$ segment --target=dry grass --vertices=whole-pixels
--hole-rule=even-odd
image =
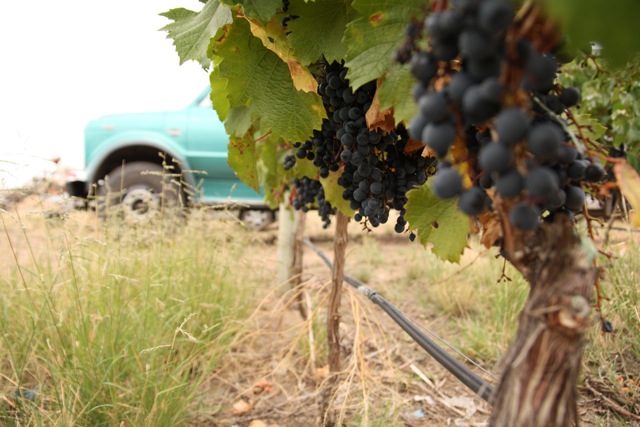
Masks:
[[[102,227],[94,215],[77,212],[61,217],[42,215],[50,209],[35,202],[19,213],[2,213],[0,252],[2,314],[0,321],[3,386],[0,391],[3,422],[8,425],[144,425],[245,426],[260,421],[281,427],[321,425],[321,393],[327,381],[325,319],[329,270],[312,251],[305,252],[304,297],[311,316],[301,319],[289,283],[276,283],[275,229],[260,233],[247,232],[230,216],[212,222],[205,211],[195,212],[185,221],[133,226],[117,223]],[[504,272],[510,280],[501,280],[503,262],[473,240],[459,265],[444,262],[386,227],[370,235],[351,223],[346,272],[372,286],[418,324],[440,336],[485,367],[489,374],[475,371],[492,382],[490,374],[514,332],[528,285],[508,266]],[[418,348],[386,315],[350,287],[344,289],[341,326],[343,367],[331,406],[344,426],[410,426],[485,423],[490,408]],[[612,335],[593,329],[586,351],[581,410],[585,425],[630,426],[635,420],[623,412],[637,415],[640,329],[638,274],[640,248],[623,233],[608,250],[616,252],[602,286],[608,300],[603,301],[603,313],[617,328]],[[307,234],[331,257],[331,230],[323,230],[313,214],[308,219]]]

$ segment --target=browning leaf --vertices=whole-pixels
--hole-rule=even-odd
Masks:
[[[427,148],[423,142],[418,140],[413,139],[409,139],[404,149],[404,154],[409,155],[413,154],[426,148]],[[423,152],[423,156],[425,156],[424,151]]]
[[[274,16],[265,26],[256,20],[245,18],[249,23],[251,33],[260,40],[265,47],[274,53],[286,63],[290,71],[294,86],[298,90],[306,92],[317,93],[317,82],[307,67],[301,64],[296,58],[292,47],[287,39],[282,26],[278,18]]]
[[[378,91],[376,91],[370,107],[366,114],[366,121],[369,129],[380,129],[386,132],[392,132],[395,128],[395,120],[393,114],[393,108],[389,108],[381,112],[380,101],[378,95]],[[378,88],[381,82],[378,81]]]
[[[636,210],[640,206],[640,177],[635,169],[623,159],[614,164],[613,170],[619,187],[623,195]],[[630,219],[633,226],[640,227],[640,215],[633,211]]]
[[[482,226],[482,235],[480,240],[481,244],[488,248],[492,247],[499,238],[502,237],[502,231],[501,224],[497,216],[493,213],[486,211],[479,215],[478,219]]]

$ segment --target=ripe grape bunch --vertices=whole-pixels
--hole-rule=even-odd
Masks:
[[[341,64],[335,62],[324,66],[322,79],[317,92],[322,96],[328,118],[323,121],[321,130],[315,130],[312,139],[292,145],[296,153],[284,157],[284,170],[294,168],[297,159],[308,159],[317,168],[319,177],[327,178],[331,172],[340,172],[336,183],[343,187],[343,197],[355,212],[354,219],[359,222],[364,220],[373,227],[386,223],[391,209],[401,211],[394,228],[398,233],[405,232],[404,206],[406,202],[406,192],[426,181],[428,168],[435,159],[422,157],[419,153],[404,153],[409,135],[403,126],[389,133],[368,129],[365,116],[371,105],[376,88],[375,82],[369,82],[353,92],[346,77],[347,69]],[[319,205],[319,210],[330,212]],[[311,202],[305,199],[303,206]]]
[[[294,177],[292,181],[295,189],[293,193],[291,203],[295,210],[300,210],[307,213],[313,206],[318,205],[318,214],[323,222],[323,228],[328,228],[331,223],[331,216],[335,214],[336,210],[325,198],[324,190],[321,184],[318,180],[304,176],[301,178]]]
[[[567,111],[580,102],[580,90],[573,87],[563,88],[555,82],[563,55],[562,46],[554,42],[541,47],[544,34],[526,34],[515,12],[514,4],[507,0],[451,0],[449,9],[431,13],[424,21],[424,31],[429,37],[427,50],[414,52],[409,65],[413,75],[418,81],[413,92],[419,111],[409,124],[409,135],[429,146],[441,161],[431,187],[437,196],[444,199],[458,197],[458,208],[468,215],[477,216],[487,209],[494,209],[497,202],[504,206],[512,226],[525,231],[535,230],[542,221],[551,220],[560,213],[572,216],[583,209],[586,187],[602,180],[605,174],[603,166],[569,131]],[[468,172],[471,184],[466,184],[460,171]]]

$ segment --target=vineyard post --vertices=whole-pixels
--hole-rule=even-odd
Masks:
[[[295,211],[290,207],[282,203],[279,208],[278,237],[278,282],[283,283],[288,282],[295,295],[296,305],[303,319],[307,319],[307,312],[303,296],[303,289],[301,288],[303,268],[303,240],[305,232],[305,224],[306,214],[301,211]]]

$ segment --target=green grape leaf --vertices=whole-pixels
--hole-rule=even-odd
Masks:
[[[405,29],[411,18],[420,10],[421,0],[356,0],[352,6],[363,16],[348,24],[343,42],[348,48],[346,56],[346,65],[349,69],[347,76],[350,80],[351,86],[356,89],[370,81],[378,79],[388,70],[393,62],[393,55],[404,39]]]
[[[305,176],[311,178],[315,178],[318,173],[318,167],[314,166],[312,161],[307,159],[300,159],[296,158],[296,162],[294,167],[292,170],[295,177],[301,178]]]
[[[241,5],[242,7],[244,16],[253,19],[257,19],[264,23],[268,22],[282,6],[282,0],[222,0],[223,3],[229,6]]]
[[[382,77],[382,82],[377,92],[380,102],[380,107],[382,111],[393,106],[395,122],[398,123],[403,122],[408,123],[417,113],[417,105],[414,100],[411,91],[415,84],[415,80],[406,66],[401,66],[396,64],[391,67],[388,73]]]
[[[417,236],[422,245],[433,244],[433,253],[442,259],[454,262],[458,262],[462,253],[467,245],[467,238],[471,228],[469,218],[458,210],[456,199],[443,200],[434,195],[429,185],[423,185],[408,192],[405,218],[410,225],[410,229],[417,231]]]
[[[272,137],[261,140],[257,143],[258,160],[257,167],[260,187],[264,190],[265,196],[265,201],[269,207],[276,208],[283,198],[285,188],[284,181],[283,158],[289,150],[283,150],[280,146],[279,141]]]
[[[176,9],[160,14],[175,21],[160,29],[168,33],[167,38],[171,38],[179,56],[181,64],[189,60],[194,60],[199,62],[207,69],[210,63],[207,54],[207,49],[211,38],[224,26],[233,21],[232,13],[230,8],[221,4],[216,0],[208,0],[200,12],[192,12],[185,9]]]
[[[604,135],[607,130],[607,128],[599,123],[597,119],[593,118],[590,114],[574,114],[574,117],[579,125],[581,126],[581,130],[582,135],[591,140],[596,141]],[[570,128],[577,132],[577,130],[574,124]]]
[[[640,27],[637,22],[640,15],[640,3],[636,0],[618,0],[614,2],[610,2],[599,0],[546,0],[547,11],[559,19],[568,38],[577,46],[589,46],[589,42],[597,42],[602,45],[602,55],[610,60],[615,66],[623,66],[636,52],[640,51]]]
[[[228,83],[227,79],[218,78],[218,71],[215,67],[210,74],[210,84],[211,88],[210,97],[213,107],[216,111],[220,120],[224,121],[229,113],[230,108],[226,88]]]
[[[161,16],[163,16],[173,21],[177,21],[193,17],[198,13],[185,8],[176,8],[159,14]]]
[[[347,0],[319,0],[315,2],[303,4],[299,1],[291,3],[288,13],[300,17],[288,22],[286,30],[290,33],[288,37],[298,59],[302,63],[306,65],[318,61],[323,55],[329,62],[342,60],[346,52],[346,47],[342,42],[347,23],[356,18],[357,14],[350,5],[351,1]]]
[[[255,140],[250,133],[241,138],[232,136],[228,145],[228,164],[234,171],[240,180],[256,191],[260,192],[260,188],[258,176],[257,165],[256,144]]]
[[[336,172],[331,172],[327,178],[320,178],[320,181],[324,190],[326,200],[339,211],[348,217],[353,217],[355,210],[351,209],[349,201],[344,199],[342,196],[345,188],[338,184],[338,179],[342,174],[341,170]]]
[[[229,113],[224,122],[225,128],[228,134],[240,137],[246,134],[251,126],[251,109],[248,107],[244,107],[235,107],[230,109]]]
[[[232,26],[228,27],[227,33],[213,44],[211,52],[212,57],[223,59],[215,63],[218,70],[217,78],[228,79],[226,90],[230,107],[250,106],[251,117],[255,130],[264,135],[271,131],[275,136],[288,142],[303,141],[309,137],[314,129],[320,129],[322,121],[326,114],[321,98],[318,94],[299,91],[295,89],[288,66],[276,54],[265,48],[261,41],[252,35],[246,20],[236,20]]]

